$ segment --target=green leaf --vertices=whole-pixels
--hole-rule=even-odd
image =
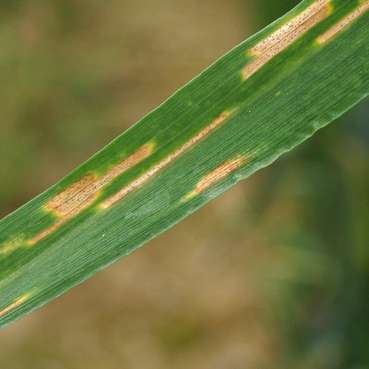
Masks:
[[[369,94],[369,0],[307,0],[289,13],[232,50],[126,132],[50,189],[5,218],[0,223],[0,326],[7,324],[64,292],[162,232],[235,184],[270,163],[308,138],[316,131],[331,122]]]

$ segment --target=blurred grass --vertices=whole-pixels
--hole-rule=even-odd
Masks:
[[[238,186],[144,248],[46,307],[0,332],[0,367],[15,369],[123,368],[156,369],[174,368],[211,369],[266,368],[359,369],[368,367],[369,312],[367,308],[369,260],[369,171],[367,163],[369,147],[369,103],[365,104],[272,167]],[[1,132],[0,137],[0,214],[5,215],[53,183],[155,106],[212,61],[255,30],[292,6],[292,1],[273,2],[265,0],[259,2],[210,0],[181,2],[165,0],[110,0],[104,3],[97,0],[51,0],[45,3],[35,0],[2,1],[0,8],[0,81]]]
[[[325,130],[310,143],[301,147],[286,160],[278,163],[266,173],[266,178],[257,196],[255,213],[263,224],[273,202],[277,203],[277,209],[283,208],[283,194],[294,197],[293,203],[299,207],[295,215],[285,220],[284,225],[269,230],[277,241],[279,234],[283,244],[299,271],[295,277],[288,280],[284,287],[285,294],[279,293],[271,303],[274,308],[273,315],[279,322],[279,332],[284,331],[286,352],[292,367],[307,368],[369,368],[369,353],[367,346],[369,335],[369,308],[367,304],[369,293],[369,188],[368,184],[369,174],[368,160],[369,150],[369,105],[366,101],[357,108],[343,117],[332,127]],[[258,13],[265,16],[258,19],[261,24],[270,22],[279,12],[273,5]],[[294,6],[298,1],[286,0],[281,5]]]

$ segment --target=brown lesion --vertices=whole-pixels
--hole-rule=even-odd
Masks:
[[[152,154],[155,146],[152,141],[139,149],[127,158],[107,171],[107,173],[101,176],[91,173],[87,174],[79,180],[53,198],[44,206],[45,210],[55,215],[56,219],[53,225],[42,231],[32,238],[26,241],[28,245],[33,246],[48,236],[52,234],[64,224],[94,203],[99,196],[102,189],[116,178],[145,159]],[[137,189],[168,165],[189,149],[204,139],[227,120],[235,110],[221,112],[209,125],[204,128],[180,147],[152,167],[136,179],[123,188],[118,192],[102,202],[99,206],[102,209],[109,208],[124,197],[129,193]]]
[[[233,159],[229,160],[222,164],[212,171],[206,175],[198,182],[193,191],[192,191],[187,194],[182,198],[181,202],[186,202],[199,195],[212,186],[223,179],[236,170],[242,166],[247,162],[247,156],[241,155]]]
[[[1,310],[0,311],[0,318],[2,317],[13,310],[21,305],[29,299],[30,295],[29,293],[25,293],[18,298],[12,303],[6,307]]]
[[[47,202],[44,208],[47,212],[54,214],[56,218],[54,224],[27,241],[27,245],[34,245],[53,233],[64,224],[90,206],[98,197],[103,188],[124,172],[138,164],[152,154],[155,145],[152,141],[142,146],[135,152],[116,165],[112,167],[103,175],[99,176],[94,173],[89,173]]]
[[[59,217],[68,217],[78,213],[96,199],[100,186],[98,177],[93,173],[89,173],[50,200],[45,206],[46,210],[53,213]]]
[[[108,198],[99,205],[103,209],[109,208],[122,199],[128,194],[133,191],[139,188],[150,179],[156,175],[156,174],[175,160],[181,155],[185,152],[204,139],[211,133],[225,122],[231,115],[236,109],[232,110],[223,112],[218,116],[207,126],[200,131],[194,136],[192,137],[185,143],[173,152],[156,164],[146,172],[123,188],[120,191]]]
[[[34,246],[35,245],[42,240],[53,233],[58,229],[70,219],[73,217],[65,217],[60,220],[57,220],[53,225],[37,234],[36,236],[26,241],[26,244],[30,246]]]
[[[324,44],[331,40],[341,32],[345,30],[358,18],[369,10],[369,0],[365,0],[360,3],[358,7],[335,24],[324,33],[320,36],[317,39],[318,44]]]
[[[286,49],[298,39],[312,28],[331,14],[332,10],[331,0],[317,0],[304,10],[263,40],[247,51],[247,54],[254,58],[242,69],[242,76],[243,80],[246,80],[258,71],[262,67],[277,55]]]

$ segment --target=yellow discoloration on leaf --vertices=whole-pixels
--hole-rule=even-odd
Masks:
[[[29,293],[25,293],[17,299],[11,304],[1,310],[0,311],[0,318],[19,306],[29,299],[30,295]]]
[[[17,238],[7,241],[1,245],[0,246],[0,256],[8,255],[9,254],[13,252],[19,248],[23,245],[24,241],[22,238]]]
[[[254,58],[242,69],[242,76],[243,80],[246,80],[277,55],[286,49],[298,39],[312,28],[331,14],[333,7],[330,0],[317,0],[310,5],[310,6],[283,25],[277,30],[246,52],[247,54]]]
[[[27,244],[32,246],[53,233],[64,224],[71,219],[90,206],[98,197],[102,189],[120,175],[129,169],[133,167],[151,155],[155,147],[155,143],[151,142],[144,145],[131,155],[116,165],[112,167],[103,176],[98,176],[94,173],[89,173],[50,200],[44,207],[46,211],[53,213],[57,218],[56,222],[48,228],[42,231],[37,235],[31,239],[27,240]]]
[[[101,203],[100,206],[103,210],[109,208],[116,203],[125,197],[129,193],[139,188],[146,182],[154,176],[160,171],[176,159],[183,153],[188,150],[206,137],[223,123],[235,111],[233,110],[231,111],[226,111],[222,113],[216,118],[207,126],[179,148],[165,158],[135,180],[122,189],[118,192]]]
[[[327,31],[317,38],[317,44],[324,44],[332,39],[341,32],[345,30],[358,18],[366,12],[369,11],[369,0],[366,0],[361,2],[359,6],[333,26]]]
[[[246,163],[248,157],[244,156],[238,156],[235,158],[227,161],[205,176],[198,182],[194,190],[189,193],[182,198],[181,202],[186,202],[190,200],[200,194],[213,185],[223,179]]]

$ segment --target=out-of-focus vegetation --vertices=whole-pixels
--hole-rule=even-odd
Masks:
[[[341,119],[333,128],[325,130],[309,144],[302,147],[287,160],[281,162],[265,173],[266,178],[259,196],[261,205],[256,212],[262,225],[271,204],[278,203],[281,207],[284,192],[290,197],[299,208],[294,217],[285,220],[285,225],[273,233],[282,239],[300,272],[284,286],[286,294],[276,296],[281,313],[280,327],[286,332],[286,343],[293,362],[299,367],[324,368],[351,368],[360,369],[369,367],[369,307],[368,303],[369,289],[369,141],[369,104],[365,101],[361,106]],[[271,7],[264,13],[266,22],[270,22],[280,11],[276,8]],[[298,1],[285,1],[290,6],[296,5]]]
[[[152,243],[50,305],[0,332],[0,368],[118,368],[266,368],[359,369],[368,367],[369,316],[367,300],[369,293],[369,165],[369,107],[367,102],[278,163],[240,185]],[[201,1],[136,0],[110,1],[54,0],[46,2],[30,1],[4,1],[0,6],[0,48],[1,108],[0,163],[2,182],[0,188],[0,213],[4,215],[41,191],[126,128],[213,60],[258,27],[283,13],[293,3],[264,0],[259,2],[207,0]]]

